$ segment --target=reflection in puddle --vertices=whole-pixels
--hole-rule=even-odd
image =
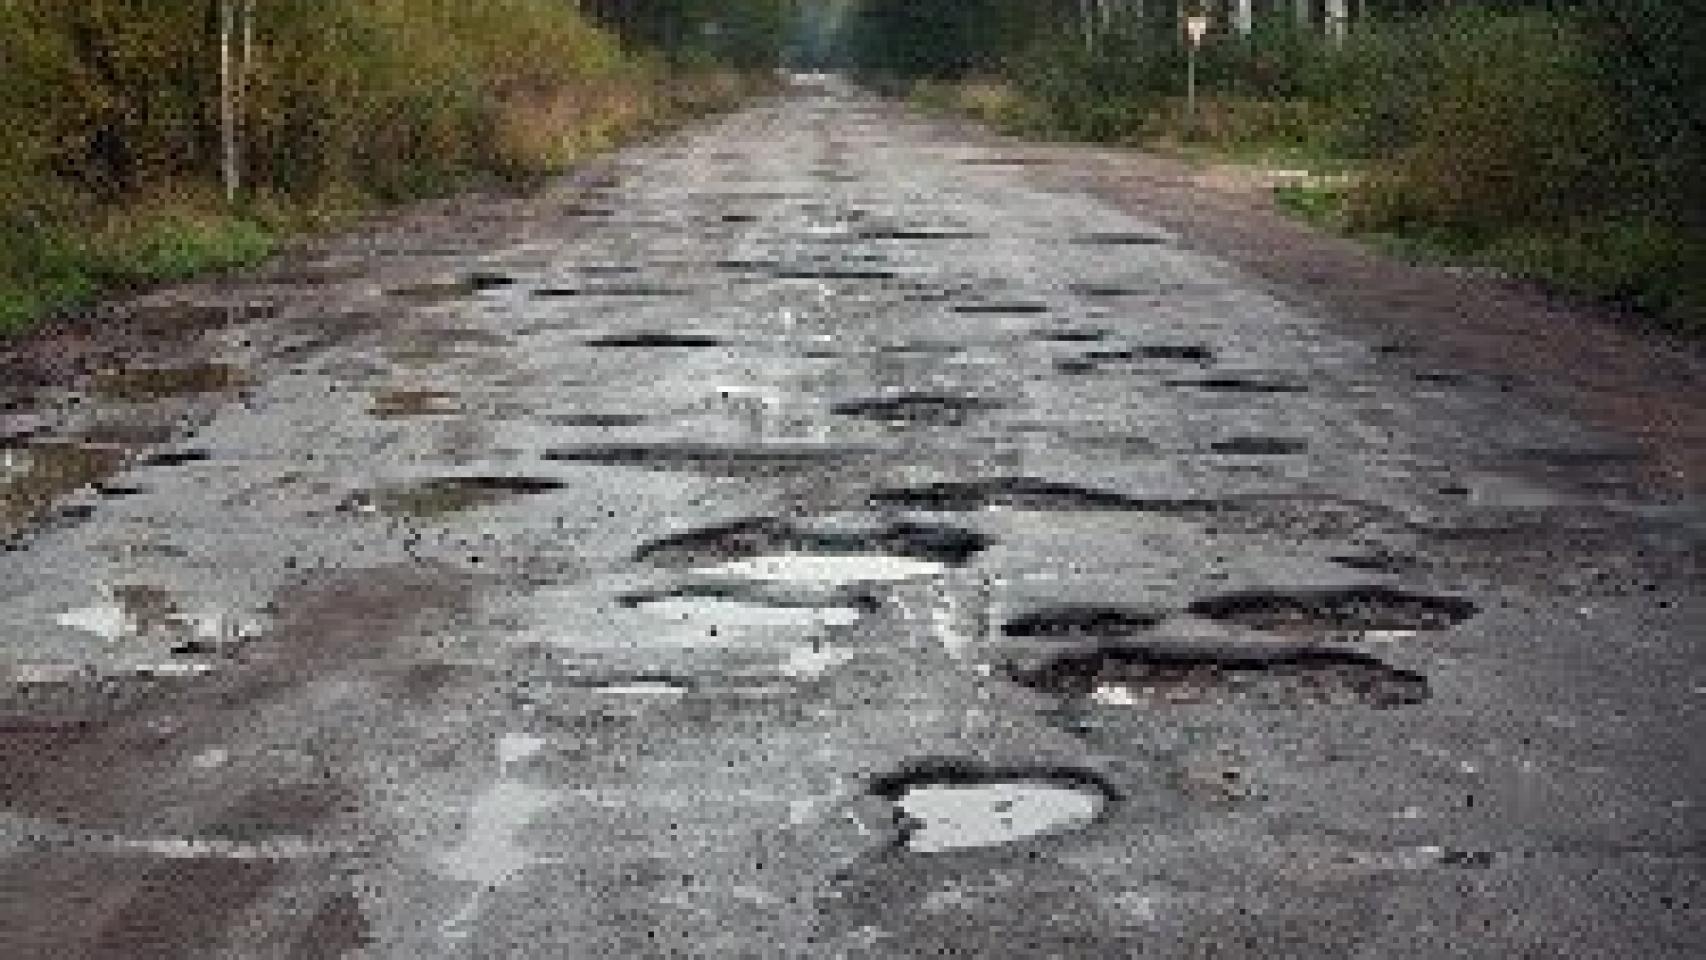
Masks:
[[[1095,820],[1106,801],[1101,795],[1069,786],[1044,783],[1008,782],[970,785],[931,785],[911,787],[896,802],[906,818],[905,847],[916,853],[932,853],[1005,844],[1048,833],[1080,827]]]
[[[943,563],[884,554],[825,555],[798,553],[763,556],[725,564],[699,571],[706,574],[773,582],[846,584],[857,583],[895,582],[938,575],[948,568]]]
[[[750,628],[783,627],[819,628],[851,625],[862,617],[861,611],[850,607],[832,606],[785,606],[743,601],[730,598],[698,598],[670,597],[642,603],[638,608],[660,618],[682,623],[700,624],[722,628]]]
[[[118,450],[63,444],[42,444],[23,447],[0,449],[0,536],[4,536],[44,512],[62,497],[96,482],[116,472],[124,457]]]
[[[92,383],[92,391],[101,398],[124,402],[139,402],[237,389],[248,382],[246,375],[234,366],[218,363],[204,363],[179,367],[149,368],[107,373],[97,376]]]

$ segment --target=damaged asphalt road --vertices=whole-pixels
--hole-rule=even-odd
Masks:
[[[527,199],[449,202],[243,279],[155,295],[123,309],[168,350],[7,393],[0,439],[0,957],[1688,957],[1701,943],[1703,630],[1701,502],[1647,484],[1643,452],[1483,377],[1447,377],[1288,301],[1175,233],[1040,176],[1037,158],[835,86],[813,86],[708,122]]]

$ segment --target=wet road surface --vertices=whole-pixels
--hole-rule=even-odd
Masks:
[[[111,370],[2,422],[0,554],[0,955],[8,957],[1685,957],[1701,940],[1702,511],[1641,483],[1642,454],[1488,379],[1429,369],[1280,300],[1224,262],[1091,196],[1040,184],[1025,157],[855,93],[814,87],[703,125],[528,200],[448,208],[436,235],[328,246],[312,265],[226,285],[213,307],[157,295],[150,309],[220,313],[199,359]]]

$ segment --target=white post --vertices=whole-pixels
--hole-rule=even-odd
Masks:
[[[236,15],[235,0],[220,0],[220,96],[222,155],[222,176],[227,202],[234,202],[240,186],[237,153],[235,76],[233,49]]]
[[[1305,28],[1309,27],[1312,19],[1311,12],[1311,0],[1294,0],[1294,7],[1295,15],[1298,26]]]
[[[1246,36],[1250,35],[1253,29],[1254,13],[1254,0],[1235,0],[1234,20],[1235,28],[1239,34]]]
[[[1335,45],[1342,44],[1348,32],[1349,13],[1348,0],[1326,0],[1325,12],[1327,33],[1331,42]]]

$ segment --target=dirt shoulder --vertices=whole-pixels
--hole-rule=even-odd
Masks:
[[[1527,283],[1401,261],[1355,240],[1327,233],[1290,218],[1276,208],[1268,182],[1244,168],[1203,166],[1135,151],[1068,145],[1013,144],[1013,151],[1051,162],[1035,167],[1040,183],[1052,188],[1084,190],[1178,233],[1189,245],[1213,253],[1263,281],[1280,298],[1338,321],[1361,336],[1407,354],[1417,365],[1507,379],[1543,403],[1629,439],[1651,457],[1653,485],[1675,493],[1706,492],[1706,349],[1607,310],[1562,301]]]

